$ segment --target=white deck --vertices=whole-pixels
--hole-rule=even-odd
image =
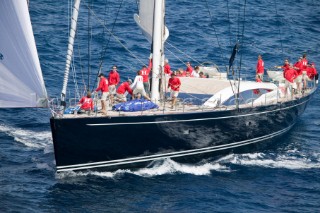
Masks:
[[[112,117],[133,116],[149,116],[153,115],[172,114],[177,114],[201,112],[219,111],[228,110],[232,110],[236,108],[235,106],[223,106],[214,108],[197,105],[183,105],[182,102],[178,102],[176,107],[172,110],[170,102],[166,102],[164,106],[160,105],[158,109],[147,110],[145,111],[132,112],[112,111],[110,106],[108,112],[107,110],[107,115],[103,115],[102,113],[98,112],[99,113],[93,112],[89,114],[91,115],[85,114],[64,114],[63,117],[66,118],[70,118],[93,117],[104,117],[108,116]],[[246,104],[243,104],[238,107],[242,108],[248,108],[260,106],[269,105],[280,103],[284,103],[285,102],[303,97],[303,95],[294,95],[293,97],[281,98],[274,100],[270,101],[266,100],[256,103],[251,102]],[[312,91],[309,89],[305,94],[306,96]]]

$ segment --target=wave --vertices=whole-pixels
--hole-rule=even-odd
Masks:
[[[45,153],[49,153],[53,152],[52,145],[51,131],[36,131],[23,129],[9,126],[2,124],[0,124],[0,132],[3,132],[9,136],[13,137],[15,141],[20,143],[26,146],[27,147],[34,149],[43,149]]]
[[[151,177],[170,174],[190,174],[198,176],[205,175],[210,175],[212,171],[226,172],[230,172],[230,170],[227,166],[214,162],[208,162],[201,164],[194,165],[190,164],[184,164],[176,162],[170,159],[164,159],[166,160],[156,161],[146,168],[142,168],[134,171],[128,169],[126,170],[118,170],[114,172],[98,172],[94,171],[82,172],[69,172],[71,171],[65,172],[57,173],[56,177],[59,179],[78,176],[90,176],[90,175],[103,177],[106,178],[117,178],[122,176],[126,174],[131,174],[142,177]]]
[[[274,168],[278,168],[294,170],[309,169],[320,168],[320,153],[312,153],[306,154],[302,153],[297,149],[286,150],[286,153],[262,153],[240,154],[231,154],[213,161],[209,161],[198,164],[184,164],[176,162],[171,159],[167,159],[153,162],[150,166],[136,170],[118,170],[114,172],[99,172],[95,171],[81,172],[64,172],[55,174],[57,179],[62,179],[71,177],[92,176],[96,176],[113,179],[116,178],[120,178],[127,174],[132,174],[138,176],[147,178],[164,175],[189,174],[198,176],[211,175],[213,171],[216,172],[237,172],[240,168],[234,169],[232,168],[235,166]]]
[[[268,154],[264,153],[244,154],[232,154],[218,160],[220,163],[237,165],[246,166],[253,166],[269,168],[281,168],[293,170],[307,169],[320,168],[320,153],[314,153],[304,154],[295,149],[289,150],[283,154],[269,153]]]

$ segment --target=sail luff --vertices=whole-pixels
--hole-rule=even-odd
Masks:
[[[27,1],[15,0],[3,1],[0,5],[0,65],[0,71],[1,75],[0,82],[0,108],[37,107],[47,107],[47,93],[44,82],[34,37],[28,8]]]
[[[73,53],[74,39],[76,34],[77,22],[79,11],[80,4],[81,0],[75,0],[74,3],[71,21],[70,35],[69,36],[68,43],[68,47],[66,59],[65,74],[64,72],[63,86],[61,94],[61,99],[62,105],[65,105],[65,98],[68,81],[70,68]]]

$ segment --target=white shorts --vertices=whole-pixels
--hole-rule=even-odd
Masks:
[[[178,97],[179,93],[179,91],[177,91],[171,90],[171,97],[173,98],[174,97]]]
[[[264,74],[262,73],[257,73],[257,76],[260,76],[260,79],[263,80],[263,78]]]
[[[293,81],[297,83],[301,83],[302,81],[302,75],[301,75],[297,76],[297,78]]]
[[[116,85],[110,85],[109,87],[109,91],[111,95],[117,94],[116,93]]]
[[[122,101],[125,101],[126,103],[127,99],[125,94],[121,94],[117,93],[116,96],[116,97]]]
[[[146,96],[146,92],[145,92],[144,88],[135,88],[133,92],[134,96],[135,95],[139,93],[143,96]]]
[[[303,71],[302,74],[302,78],[303,80],[307,80],[310,81],[310,78],[308,76],[306,71]]]
[[[109,92],[103,92],[101,98],[101,100],[108,100],[109,94]]]
[[[294,82],[292,83],[287,80],[285,82],[285,87],[288,88],[288,87],[291,88],[296,89],[297,87],[296,83]]]

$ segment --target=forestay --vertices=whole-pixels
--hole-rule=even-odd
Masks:
[[[13,108],[20,107],[47,107],[47,94],[43,78],[37,51],[29,14],[27,2],[26,0],[11,0],[9,1],[1,1],[0,10],[0,76],[0,108],[9,107]]]

